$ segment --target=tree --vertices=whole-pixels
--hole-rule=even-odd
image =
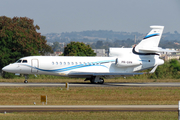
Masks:
[[[97,54],[95,53],[94,52],[89,45],[86,45],[82,42],[72,42],[68,44],[67,45],[64,49],[64,56],[94,56]]]
[[[96,48],[101,49],[102,49],[103,45],[103,41],[97,41],[96,44]]]
[[[63,49],[64,46],[64,43],[60,43],[56,41],[55,43],[54,41],[52,47],[53,51],[54,51],[58,52],[63,51],[64,47]]]
[[[42,50],[38,52],[42,55],[46,55],[48,53],[53,53],[52,47],[46,44],[46,46],[42,48]],[[46,41],[46,36],[41,36],[41,39],[45,41]]]
[[[170,61],[170,65],[172,65],[169,67],[172,67],[178,71],[180,71],[180,63],[177,61],[179,60],[173,59]]]
[[[14,62],[18,59],[22,57],[27,56],[45,54],[46,52],[50,52],[52,51],[50,47],[46,44],[45,36],[40,36],[42,35],[35,30],[39,30],[40,28],[38,25],[34,26],[33,23],[34,22],[32,19],[25,17],[16,17],[12,18],[12,19],[5,16],[1,16],[0,19],[0,63],[0,68],[1,68],[10,63]]]

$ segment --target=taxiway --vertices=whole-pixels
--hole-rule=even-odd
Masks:
[[[82,83],[69,83],[69,87],[180,87],[180,83],[159,83],[155,82],[153,83],[110,83],[98,84]],[[0,85],[0,87],[63,87],[67,84],[65,83],[26,83],[28,84],[22,83],[5,83],[1,82]]]
[[[178,111],[178,105],[59,105],[52,105],[54,106],[48,105],[36,105],[22,106],[10,105],[12,106],[5,105],[1,105],[0,108],[0,112],[27,112],[44,111],[63,111]]]

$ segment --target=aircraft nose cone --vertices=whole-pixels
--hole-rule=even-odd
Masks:
[[[8,67],[6,66],[2,68],[2,71],[6,71],[7,72],[8,71]]]
[[[2,68],[3,71],[7,72],[11,72],[12,68],[11,64],[8,65]]]

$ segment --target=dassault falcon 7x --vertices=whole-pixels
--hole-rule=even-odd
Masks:
[[[145,74],[142,72],[137,72],[142,70],[152,68],[152,70],[148,73],[153,73],[159,65],[165,64],[163,60],[159,58],[159,52],[164,50],[158,47],[162,34],[164,26],[150,26],[152,29],[143,39],[140,43],[132,48],[109,48],[109,57],[86,57],[64,56],[32,56],[24,57],[20,59],[16,62],[12,64],[6,66],[1,70],[8,72],[18,74],[25,74],[25,79],[24,83],[27,83],[27,74],[41,74],[52,75],[72,77],[76,77],[87,78],[84,80],[90,80],[91,83],[99,83],[104,84],[104,78],[110,78],[122,76],[122,77],[129,76]]]

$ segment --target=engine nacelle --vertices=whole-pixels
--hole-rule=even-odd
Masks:
[[[142,64],[142,61],[137,61],[125,60],[118,58],[116,58],[115,66],[116,65],[118,67],[126,67],[137,66]]]

